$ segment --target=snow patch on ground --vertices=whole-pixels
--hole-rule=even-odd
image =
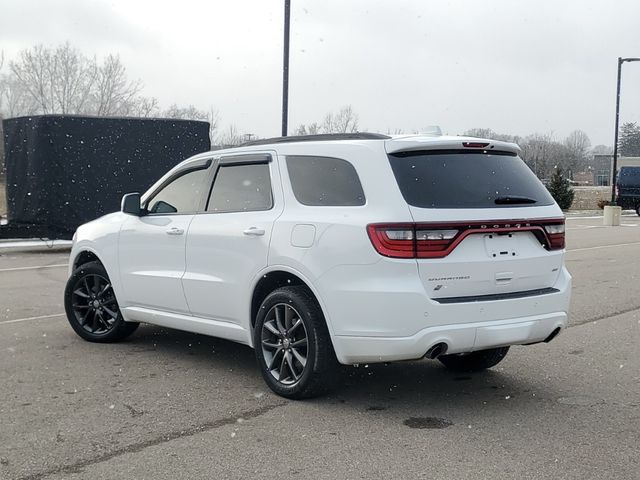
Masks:
[[[42,247],[46,248],[61,247],[72,247],[72,240],[53,240],[31,239],[14,239],[12,240],[0,240],[0,249],[9,248],[25,248]]]

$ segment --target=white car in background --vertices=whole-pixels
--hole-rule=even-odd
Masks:
[[[572,280],[564,265],[565,218],[549,193],[519,157],[516,144],[462,137],[426,136],[391,137],[364,133],[260,140],[237,148],[200,154],[174,167],[143,195],[129,194],[123,198],[122,210],[81,226],[75,236],[64,303],[71,326],[84,340],[107,343],[125,338],[142,322],[224,338],[252,346],[265,381],[273,391],[288,398],[305,398],[325,392],[335,379],[336,365],[435,358],[451,369],[475,371],[491,367],[503,359],[511,345],[549,342],[566,326]]]

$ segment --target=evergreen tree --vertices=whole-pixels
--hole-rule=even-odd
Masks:
[[[640,127],[634,122],[622,124],[620,131],[619,146],[619,152],[621,156],[634,157],[640,156]]]
[[[548,189],[551,194],[562,210],[568,210],[571,206],[574,199],[574,192],[568,180],[563,175],[562,169],[557,167],[551,177]]]

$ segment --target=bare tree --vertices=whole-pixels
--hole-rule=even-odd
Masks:
[[[322,128],[325,133],[353,133],[358,131],[358,116],[353,111],[351,105],[343,106],[336,114],[328,113],[325,117]]]
[[[585,132],[581,130],[573,130],[567,137],[564,142],[567,147],[571,150],[575,152],[580,155],[586,155],[586,154],[591,146],[591,143],[589,138]]]
[[[159,105],[158,100],[154,97],[138,97],[133,104],[129,106],[127,115],[135,116],[140,117],[151,117],[157,115],[159,110]]]
[[[295,136],[308,135],[316,135],[322,133],[322,127],[318,123],[314,122],[308,125],[302,124],[298,126],[295,132]]]
[[[527,137],[519,143],[522,149],[522,158],[529,166],[539,178],[549,178],[555,168],[560,167],[566,171],[571,170],[571,174],[575,173],[571,168],[575,169],[574,158],[568,147],[563,143],[556,141],[552,133],[548,134],[534,134]]]
[[[473,128],[464,132],[463,135],[471,137],[489,139],[494,139],[497,134],[490,128]]]
[[[600,144],[595,146],[591,149],[591,155],[612,155],[613,153],[613,147],[608,145]]]
[[[563,168],[572,174],[581,171],[586,168],[589,159],[591,143],[589,138],[585,132],[581,130],[575,130],[569,134],[563,143],[568,151],[568,160]]]
[[[141,81],[130,81],[127,77],[126,70],[117,55],[108,55],[100,64],[95,57],[90,59],[66,43],[54,49],[47,48],[41,45],[21,51],[16,60],[9,62],[10,74],[4,77],[4,111],[12,115],[61,113],[62,114],[87,114],[104,116],[125,115],[151,116],[158,111],[157,99],[141,96],[142,85]]]
[[[5,76],[2,71],[4,64],[4,51],[0,51],[0,120],[2,119],[3,105],[4,100],[5,96],[6,85]]]
[[[218,138],[216,143],[223,148],[235,146],[242,144],[245,140],[245,137],[239,133],[235,125],[231,124],[227,128]]]
[[[54,103],[54,98],[52,94],[52,80],[49,75],[51,63],[51,51],[45,50],[43,46],[39,45],[30,50],[23,50],[19,55],[19,60],[10,62],[9,66],[12,73],[16,80],[24,87],[26,95],[32,100],[38,110],[43,113],[51,113],[55,110]]]
[[[176,104],[172,104],[169,108],[163,111],[161,115],[167,118],[183,119],[194,120],[208,120],[209,116],[207,112],[197,109],[194,105],[190,105],[186,107],[180,107]]]
[[[98,116],[131,115],[141,109],[150,113],[157,106],[157,102],[153,102],[153,99],[147,99],[139,95],[142,88],[141,81],[131,81],[127,79],[126,70],[117,55],[108,55],[100,66],[96,66],[95,82],[93,86],[91,110]]]
[[[516,135],[507,134],[501,133],[496,132],[490,128],[473,128],[464,132],[463,135],[472,137],[490,139],[503,141],[507,142],[518,143],[523,139]]]
[[[220,120],[218,111],[211,106],[208,112],[199,109],[192,105],[185,107],[180,107],[176,104],[172,104],[169,108],[161,112],[161,116],[168,118],[173,118],[191,120],[209,121],[209,135],[211,143],[213,144],[216,138]]]
[[[354,133],[358,131],[358,115],[353,111],[352,106],[348,105],[343,107],[336,113],[329,113],[325,115],[323,122],[319,124],[315,122],[307,125],[301,124],[296,128],[295,135],[310,135],[336,133]]]

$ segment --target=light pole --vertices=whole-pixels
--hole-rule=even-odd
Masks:
[[[640,58],[626,58],[618,57],[617,76],[616,104],[615,123],[614,149],[613,158],[611,193],[611,201],[614,205],[616,200],[615,192],[615,188],[617,169],[618,145],[619,125],[620,94],[622,64],[625,62],[633,62],[640,61]]]
[[[283,60],[283,83],[282,106],[282,136],[286,138],[288,129],[288,95],[289,73],[289,48],[290,26],[290,0],[285,0],[284,11],[284,37]]]

